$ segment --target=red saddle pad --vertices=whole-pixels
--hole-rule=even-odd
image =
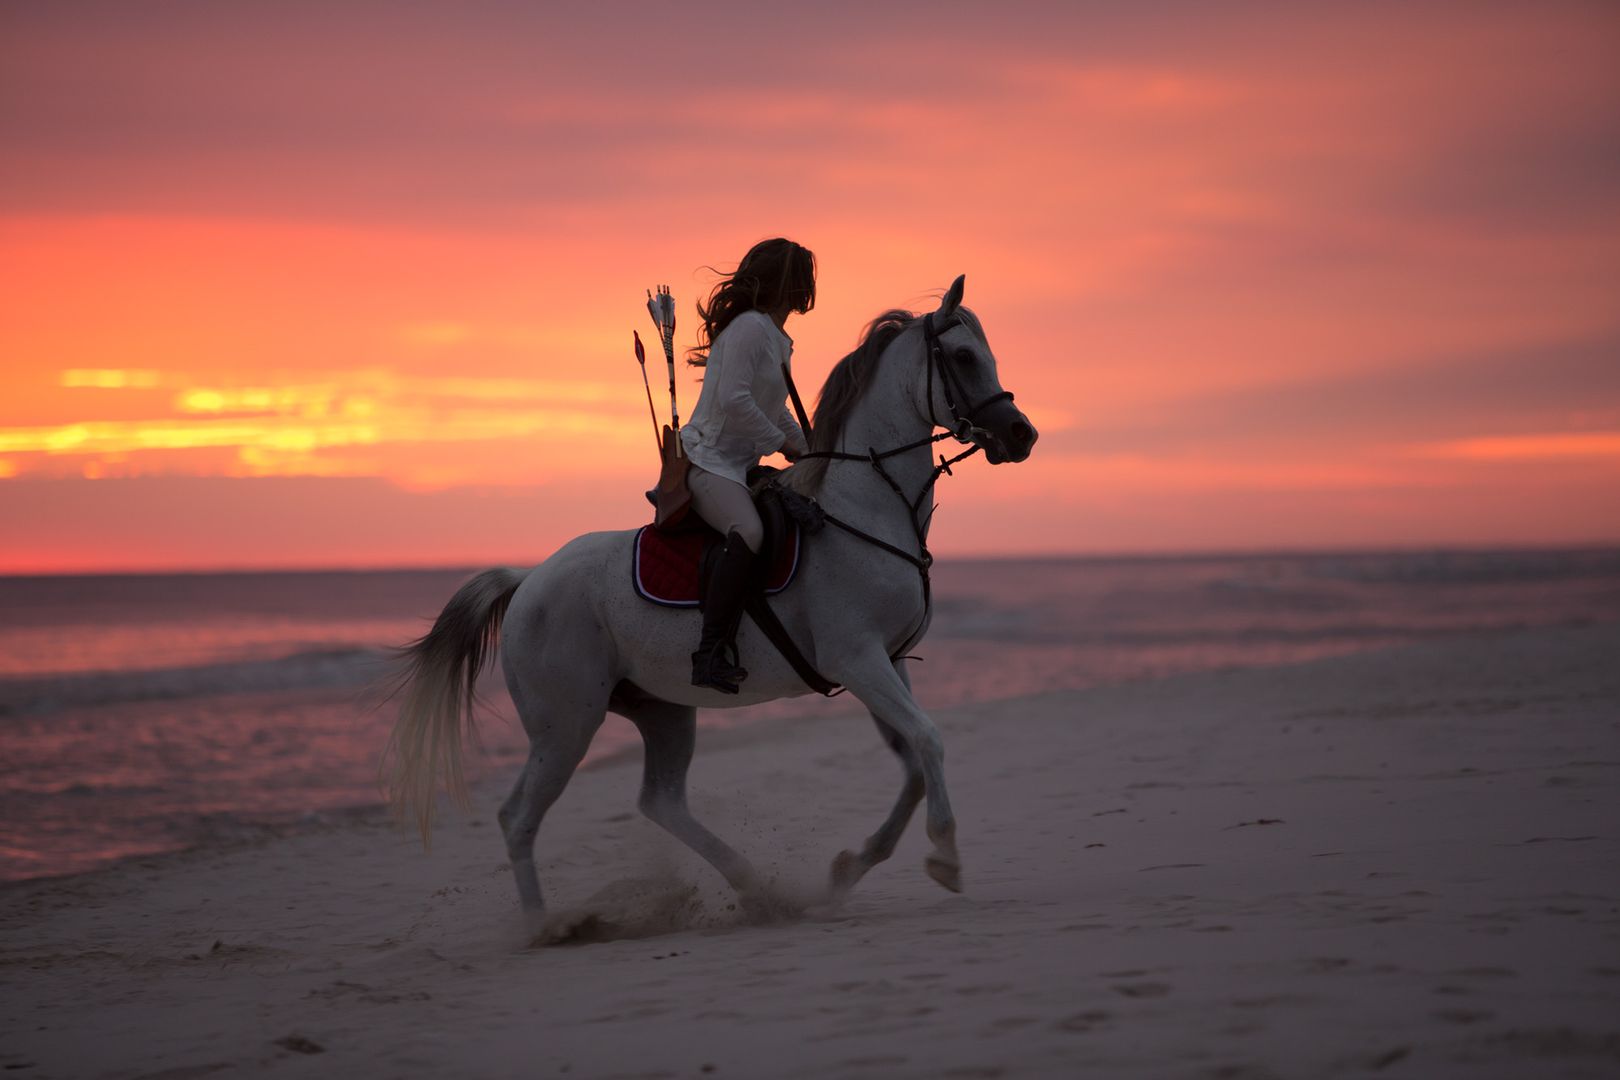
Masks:
[[[637,532],[633,547],[633,580],[637,595],[659,605],[679,607],[697,607],[700,599],[700,564],[705,543],[714,534],[705,530],[665,533],[648,524]],[[799,561],[800,535],[796,524],[790,524],[787,535],[777,548],[766,584],[767,595],[780,592],[792,583]]]

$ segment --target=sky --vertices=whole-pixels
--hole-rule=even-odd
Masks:
[[[790,322],[796,378],[808,397],[880,310],[930,307],[957,273],[990,338],[1002,378],[1042,432],[1029,461],[993,467],[976,458],[943,482],[932,544],[941,556],[1597,544],[1620,539],[1620,7],[1610,4],[747,4],[321,3],[317,2],[0,4],[0,573],[529,564],[580,532],[642,524],[657,463],[630,331],[649,331],[644,289],[668,282],[680,305],[679,347],[693,344],[694,303],[757,239],[786,234],[817,252],[819,306]],[[682,401],[696,400],[694,373],[681,372]]]

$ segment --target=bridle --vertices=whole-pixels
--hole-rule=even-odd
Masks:
[[[822,458],[832,461],[859,461],[869,463],[905,506],[919,548],[915,555],[868,533],[824,510],[825,520],[845,532],[909,562],[920,574],[925,609],[920,622],[890,659],[900,659],[920,635],[931,614],[931,569],[934,559],[925,542],[933,507],[926,515],[921,510],[941,475],[953,475],[950,467],[983,449],[977,442],[964,451],[948,459],[943,453],[916,497],[909,499],[882,463],[887,459],[952,437],[964,444],[971,442],[976,432],[990,433],[975,423],[978,414],[994,403],[1014,400],[1013,392],[1002,390],[990,395],[964,410],[957,403],[968,398],[960,379],[946,362],[932,312],[923,317],[928,412],[932,428],[948,427],[939,421],[934,408],[933,389],[936,369],[952,422],[946,430],[883,452],[871,447],[865,455],[836,451],[815,451],[800,455],[798,460]],[[783,372],[792,391],[791,376],[784,365]]]
[[[967,396],[958,376],[944,356],[944,350],[933,322],[933,312],[923,316],[923,329],[926,351],[927,389],[926,396],[931,424],[935,428],[950,427],[952,436],[962,443],[970,442],[975,431],[983,431],[974,422],[980,412],[987,407],[1003,400],[1012,401],[1015,395],[1006,389],[992,394],[963,410],[956,403]],[[941,424],[935,413],[933,394],[934,375],[937,368],[939,373],[941,388],[953,422],[949,425]],[[949,330],[952,325],[963,325],[958,320],[944,329]]]

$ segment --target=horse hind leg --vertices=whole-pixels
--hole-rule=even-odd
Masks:
[[[761,879],[749,861],[694,818],[687,803],[686,778],[695,747],[696,709],[649,699],[622,702],[616,699],[613,707],[636,726],[644,742],[644,775],[638,803],[642,813],[708,862],[724,877],[747,907],[758,909],[770,906]]]
[[[542,817],[561,794],[583,758],[597,729],[605,718],[606,695],[561,693],[559,700],[538,700],[515,684],[517,680],[509,677],[509,687],[530,740],[529,753],[512,791],[496,815],[504,837],[520,901],[533,926],[544,913],[544,900],[534,862],[534,847]]]
[[[504,833],[508,821],[514,818],[520,808],[527,776],[527,758],[524,767],[520,769],[512,789],[497,814],[497,819]]]
[[[534,859],[534,847],[540,823],[545,813],[561,794],[583,756],[583,751],[550,752],[533,743],[522,772],[512,793],[498,815],[521,904],[526,914],[536,918],[543,914],[545,907]]]
[[[885,742],[900,760],[904,771],[904,781],[898,797],[887,818],[867,839],[859,852],[845,850],[834,859],[830,877],[829,900],[833,903],[841,902],[865,874],[875,866],[891,857],[926,790],[921,762],[898,733],[873,713],[872,718]]]

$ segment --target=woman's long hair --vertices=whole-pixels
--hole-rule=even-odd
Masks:
[[[734,271],[715,286],[706,303],[696,304],[701,326],[697,345],[689,351],[688,362],[699,367],[706,365],[709,350],[722,331],[740,314],[755,309],[769,313],[785,308],[804,314],[814,307],[816,294],[816,259],[809,249],[785,238],[773,238],[756,243],[747,253]]]

